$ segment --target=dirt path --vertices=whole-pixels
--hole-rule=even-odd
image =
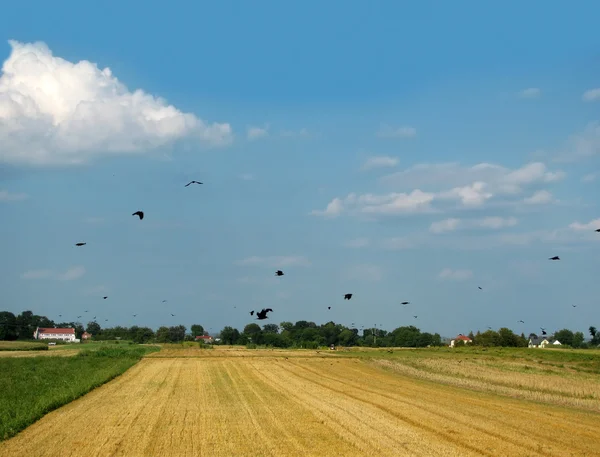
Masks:
[[[254,456],[474,456],[538,456],[542,457],[600,456],[600,414],[563,408],[469,391],[401,376],[356,359],[307,358],[278,356],[250,357],[214,357],[148,357],[119,378],[47,416],[12,439],[0,444],[0,456],[178,456]]]

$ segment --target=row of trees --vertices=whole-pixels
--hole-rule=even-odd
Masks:
[[[303,320],[295,323],[266,324],[261,328],[257,323],[250,323],[241,331],[230,326],[224,327],[220,334],[220,343],[244,345],[252,344],[286,348],[292,347],[309,348],[332,345],[341,346],[398,347],[416,347],[439,346],[443,344],[441,336],[437,333],[422,332],[414,326],[402,326],[388,332],[382,329],[364,329],[361,335],[358,329],[330,322],[321,325]],[[94,340],[109,340],[120,339],[143,343],[155,342],[164,343],[192,340],[197,336],[208,334],[200,324],[192,325],[188,334],[184,325],[167,327],[162,325],[155,331],[148,327],[135,326],[103,328],[95,321],[89,322],[85,328],[78,322],[64,322],[56,323],[44,316],[38,316],[29,311],[25,311],[15,316],[12,312],[2,311],[0,315],[0,340],[32,339],[36,327],[70,327],[75,329],[76,337],[80,338],[84,331],[92,334]],[[497,331],[491,330],[468,334],[476,346],[527,347],[529,339],[524,334],[518,335],[508,328],[502,328]],[[562,344],[577,348],[600,345],[600,332],[590,326],[589,331],[592,340],[586,342],[583,332],[573,332],[567,329],[557,331],[554,335]]]

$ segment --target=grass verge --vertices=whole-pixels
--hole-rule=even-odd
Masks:
[[[48,344],[46,343],[23,341],[0,341],[0,351],[33,351],[48,350]]]
[[[105,347],[92,350],[83,350],[74,357],[50,357],[8,358],[0,359],[0,433],[0,441],[8,439],[38,420],[49,412],[70,402],[120,375],[140,360],[145,354],[159,350],[160,348],[134,345],[122,347]]]

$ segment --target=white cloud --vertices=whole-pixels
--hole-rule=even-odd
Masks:
[[[399,163],[399,159],[394,157],[388,156],[375,156],[373,157],[369,157],[362,166],[362,170],[369,170],[375,168],[395,167]]]
[[[370,240],[368,238],[360,237],[362,238],[357,238],[347,241],[345,244],[346,247],[355,248],[360,248],[368,246],[370,244]]]
[[[70,268],[66,271],[57,275],[57,279],[67,281],[78,279],[82,277],[85,273],[86,271],[84,267],[82,266],[76,266]]]
[[[53,270],[48,269],[38,270],[30,270],[22,274],[21,277],[23,279],[51,279],[55,280],[68,281],[78,279],[84,275],[86,271],[83,266],[73,266],[63,272],[57,272]]]
[[[531,162],[520,168],[512,170],[497,164],[481,163],[466,167],[456,163],[418,164],[407,169],[381,177],[380,182],[391,187],[428,187],[434,190],[442,190],[443,188],[472,186],[477,182],[487,183],[492,192],[496,191],[509,194],[521,192],[524,187],[535,184],[557,182],[565,177],[565,173],[561,171],[548,171],[546,165],[540,162]]]
[[[587,183],[595,181],[597,179],[598,175],[597,173],[593,173],[585,175],[581,179],[581,181]]]
[[[46,269],[44,270],[29,270],[23,273],[21,276],[22,279],[44,279],[52,277],[54,271]]]
[[[505,218],[496,216],[484,217],[486,218],[463,220],[456,218],[451,218],[435,222],[430,225],[429,231],[436,234],[454,231],[461,229],[475,229],[479,228],[495,230],[508,227],[512,227],[518,224],[518,220],[514,217],[509,217]]]
[[[593,231],[599,229],[600,229],[600,219],[596,219],[584,224],[577,222],[575,222],[569,225],[569,228],[575,231]]]
[[[537,88],[529,88],[522,90],[519,94],[521,98],[538,98],[541,94],[541,89]]]
[[[417,244],[417,240],[409,237],[394,237],[383,240],[381,244],[381,247],[388,250],[402,250],[415,248]]]
[[[339,198],[335,197],[326,207],[325,210],[314,210],[309,214],[315,215],[319,215],[327,217],[335,217],[339,215],[343,212],[344,208],[343,201]]]
[[[394,128],[388,125],[382,125],[378,132],[377,131],[377,136],[381,138],[409,138],[414,137],[418,134],[416,128],[409,126],[403,126],[396,128]]]
[[[509,217],[505,218],[499,217],[486,217],[479,220],[474,221],[474,225],[482,228],[497,229],[509,227],[512,227],[518,224],[518,220],[514,217]]]
[[[600,100],[600,88],[594,88],[596,89],[591,89],[586,91],[582,96],[582,100],[588,102]]]
[[[600,154],[600,122],[595,121],[588,124],[586,126],[582,131],[572,135],[568,139],[566,148],[553,159],[557,162],[570,162],[585,159]]]
[[[74,63],[55,56],[44,42],[22,43],[10,40],[11,54],[3,65],[0,80],[0,162],[40,165],[70,165],[84,163],[95,157],[123,153],[140,155],[183,138],[195,139],[213,145],[225,145],[232,141],[232,129],[228,123],[207,124],[192,113],[183,113],[163,100],[139,90],[132,92],[114,76],[109,68],[99,69],[97,64],[84,60]]]
[[[97,286],[88,287],[83,290],[84,295],[94,295],[98,296],[101,295],[106,294],[109,292],[109,288],[107,286],[103,285],[95,285]]]
[[[0,190],[0,202],[20,201],[28,198],[27,194],[21,193],[11,193],[5,190]]]
[[[251,141],[254,140],[265,137],[267,137],[269,133],[268,132],[269,126],[267,125],[263,128],[250,126],[247,130],[247,139]]]
[[[453,270],[449,268],[445,268],[439,273],[439,278],[444,279],[460,280],[464,280],[469,279],[473,277],[473,272],[470,270]]]
[[[289,130],[285,130],[281,131],[280,135],[283,137],[294,138],[307,138],[311,136],[310,132],[305,128],[301,128],[301,129],[297,131]]]
[[[461,224],[461,220],[457,218],[449,218],[441,221],[433,222],[430,226],[429,230],[433,233],[442,233],[457,230]]]
[[[344,271],[345,278],[352,281],[357,280],[373,281],[374,282],[381,281],[384,277],[382,268],[376,265],[368,264],[361,264],[359,265],[355,265],[348,268]]]
[[[254,175],[249,173],[245,173],[240,175],[240,179],[247,181],[251,181],[256,179]]]
[[[524,199],[524,203],[532,205],[552,203],[553,199],[552,194],[544,189],[537,191],[531,196]]]
[[[236,265],[247,266],[267,266],[276,267],[299,266],[310,266],[310,263],[306,257],[302,256],[271,256],[265,257],[254,256],[234,262]]]

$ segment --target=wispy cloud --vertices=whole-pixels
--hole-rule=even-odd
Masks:
[[[581,179],[581,181],[585,183],[589,183],[594,181],[597,179],[598,175],[597,173],[589,173],[591,174],[584,175]]]
[[[591,89],[584,92],[582,96],[582,100],[586,102],[596,101],[600,100],[600,88],[594,88],[596,89]]]
[[[445,268],[439,273],[438,277],[441,279],[462,280],[469,279],[473,277],[473,272],[470,270],[454,270],[450,268]]]
[[[85,275],[86,269],[82,266],[81,265],[71,267],[65,271],[61,272],[49,269],[31,270],[24,272],[21,276],[22,279],[48,279],[64,281],[68,281],[75,280],[80,278]]]
[[[247,139],[251,141],[254,140],[267,137],[269,134],[269,126],[268,124],[263,127],[261,127],[251,126],[247,128]]]
[[[244,173],[239,176],[240,178],[241,179],[245,181],[252,181],[256,179],[255,175],[254,175],[250,173]]]
[[[307,258],[303,256],[269,256],[265,257],[253,256],[247,258],[235,261],[234,264],[242,266],[269,266],[276,267],[299,266],[310,266],[311,264]]]
[[[442,233],[455,231],[461,229],[491,229],[495,230],[508,227],[512,227],[518,224],[518,220],[514,217],[505,217],[492,216],[478,219],[465,219],[451,218],[435,222],[430,225],[430,232],[438,234]]]
[[[368,158],[362,166],[361,169],[365,171],[376,168],[380,168],[393,167],[397,166],[399,162],[399,158],[388,156],[374,156]]]
[[[5,190],[1,190],[0,193],[0,202],[5,202],[20,201],[24,200],[28,198],[28,195],[24,193],[11,193]]]
[[[530,205],[537,205],[546,204],[550,203],[554,201],[552,195],[549,191],[543,190],[539,190],[529,197],[524,199],[524,203]]]
[[[394,128],[386,124],[381,126],[376,135],[381,138],[411,138],[417,136],[417,131],[415,127],[409,126],[402,126]]]
[[[450,209],[479,209],[485,207],[491,200],[505,205],[511,201],[514,205],[523,202],[521,194],[531,187],[558,182],[566,176],[562,171],[549,171],[542,162],[534,162],[513,170],[498,165],[483,163],[470,167],[462,167],[457,164],[421,164],[400,172],[391,174],[381,180],[384,184],[396,187],[420,186],[412,191],[392,192],[385,194],[361,194],[351,193],[344,197],[336,197],[328,203],[324,210],[313,210],[310,214],[328,217],[335,217],[344,213],[375,216],[420,213],[432,213],[448,211]],[[540,203],[543,192],[536,196],[534,201]],[[441,188],[444,184],[456,186],[448,189]]]
[[[306,128],[302,128],[296,131],[294,130],[282,130],[280,134],[280,136],[284,137],[293,138],[307,138],[315,135],[311,133]]]
[[[541,96],[541,89],[537,88],[528,88],[519,92],[519,96],[522,98],[537,98]]]
[[[384,277],[382,268],[376,265],[370,264],[361,264],[357,265],[351,266],[344,270],[344,277],[349,280],[370,281],[374,282],[381,281]]]
[[[360,248],[364,247],[369,246],[370,242],[369,238],[363,237],[359,237],[361,238],[356,238],[348,241],[343,244],[347,247],[354,248]]]

